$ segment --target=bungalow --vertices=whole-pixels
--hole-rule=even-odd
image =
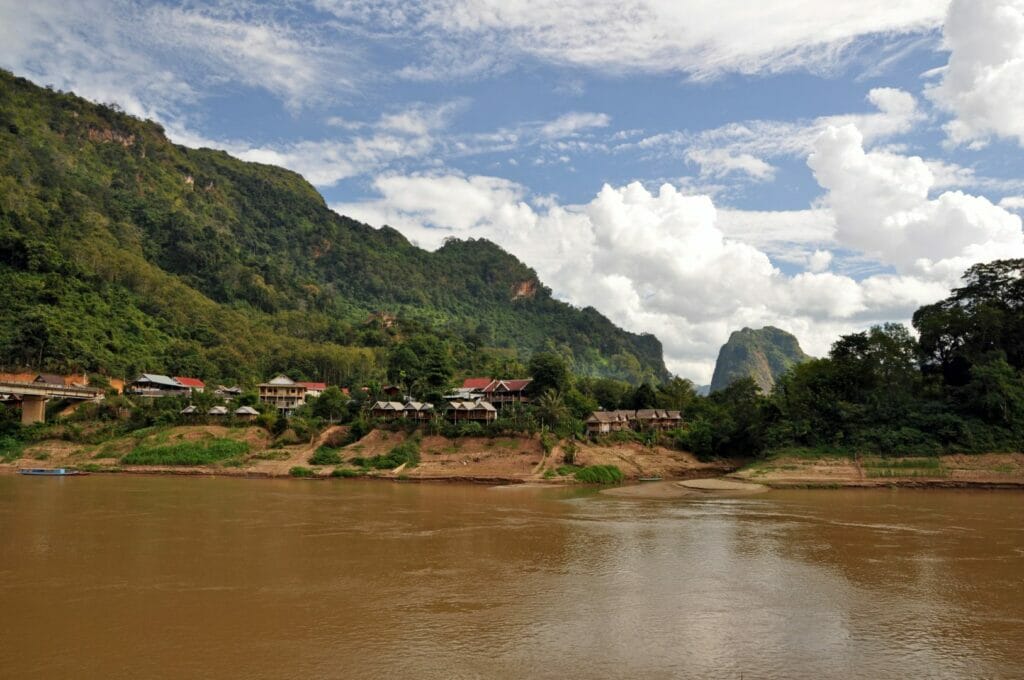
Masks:
[[[199,378],[175,376],[173,379],[183,386],[188,388],[192,392],[196,392],[200,393],[204,392],[205,387],[205,383]]]
[[[150,397],[177,396],[189,393],[189,388],[177,382],[173,377],[157,374],[147,374],[143,373],[135,380],[130,383],[127,393],[132,395]]]
[[[529,401],[526,391],[533,378],[526,379],[492,380],[483,390],[484,399],[500,408],[509,404],[524,403]]]
[[[491,422],[497,419],[497,410],[490,402],[480,399],[472,401],[450,401],[445,409],[444,417],[454,423],[465,422]]]
[[[214,406],[207,411],[207,415],[211,416],[222,417],[228,415],[228,411],[226,407],[222,406]]]
[[[377,401],[372,406],[370,412],[372,417],[385,420],[395,420],[405,417],[405,405],[400,402],[394,401]]]
[[[612,410],[614,411],[597,411],[592,413],[585,422],[586,430],[587,434],[604,434],[631,428],[630,421],[628,414],[632,412],[624,411]]]
[[[234,411],[233,414],[238,420],[247,421],[255,420],[259,413],[257,410],[250,406],[241,406]]]
[[[418,402],[409,400],[403,408],[403,418],[419,421],[425,421],[430,419],[434,413],[434,408],[433,404],[422,402]]]
[[[682,424],[681,412],[658,409],[641,409],[638,410],[595,411],[585,420],[586,432],[591,435],[604,434],[626,429],[643,430],[668,430],[677,428]]]
[[[215,394],[223,398],[232,398],[242,395],[242,389],[238,386],[229,386],[219,385],[215,391]]]
[[[194,416],[198,414],[198,408],[194,405],[188,405],[179,412],[181,415]]]
[[[299,407],[306,403],[307,398],[320,396],[326,388],[325,383],[303,382],[297,382],[283,375],[279,375],[268,382],[258,385],[260,402],[273,405],[281,414],[290,415]]]

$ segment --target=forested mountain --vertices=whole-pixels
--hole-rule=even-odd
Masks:
[[[722,346],[716,364],[710,388],[712,392],[720,390],[741,378],[752,378],[765,394],[770,393],[777,379],[791,367],[810,358],[802,350],[796,337],[786,331],[769,326],[759,329],[744,328],[731,334],[726,344]]]
[[[273,166],[242,162],[221,151],[187,148],[170,143],[161,126],[0,71],[0,363],[58,370],[84,369],[125,376],[143,370],[245,381],[284,369],[341,383],[384,377],[389,349],[412,338],[436,338],[433,351],[457,371],[483,371],[524,364],[532,352],[545,349],[560,352],[578,374],[616,377],[635,383],[667,379],[660,343],[655,337],[624,332],[592,308],[580,310],[554,299],[533,270],[488,241],[452,241],[433,253],[415,247],[393,228],[376,229],[332,212],[317,191],[298,174]]]

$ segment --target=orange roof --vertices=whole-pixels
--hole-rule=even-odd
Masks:
[[[297,384],[305,387],[309,390],[313,390],[324,391],[326,388],[326,383],[322,382],[298,382]]]
[[[478,389],[482,390],[492,383],[492,378],[466,378],[463,383],[462,387],[465,389]]]
[[[517,392],[524,390],[532,381],[532,377],[525,379],[517,379],[495,380],[485,388],[485,392],[493,392],[497,391],[501,388],[506,391]]]
[[[197,378],[174,376],[174,379],[182,385],[191,388],[205,388],[205,383],[201,380]]]

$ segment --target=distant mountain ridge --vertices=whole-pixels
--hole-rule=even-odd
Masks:
[[[660,342],[652,335],[626,332],[592,308],[579,309],[554,299],[532,269],[491,242],[451,240],[434,253],[416,247],[395,229],[372,227],[332,212],[316,189],[298,174],[281,168],[238,160],[221,151],[188,148],[171,143],[160,126],[72,95],[41,87],[0,69],[0,363],[64,371],[80,369],[123,375],[146,371],[240,380],[292,369],[311,379],[364,380],[379,374],[388,347],[415,332],[445,339],[455,370],[480,371],[484,360],[524,361],[535,351],[559,351],[577,373],[621,378],[635,383],[668,379]]]
[[[719,353],[710,387],[711,393],[723,389],[735,381],[743,378],[752,377],[765,394],[770,392],[778,378],[792,366],[812,358],[802,350],[796,337],[778,328],[768,326],[760,329],[745,328],[733,332]]]

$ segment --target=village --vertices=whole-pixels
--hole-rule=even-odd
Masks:
[[[89,385],[89,376],[26,372],[0,374],[0,404],[21,411],[21,422],[26,425],[45,420],[43,405],[50,400],[66,400],[70,403],[56,415],[71,415],[82,403],[102,401],[108,393],[144,400],[179,397],[189,402],[178,412],[181,417],[191,419],[253,421],[265,410],[285,418],[293,416],[299,409],[321,397],[329,386],[323,382],[293,380],[283,373],[256,386],[257,404],[237,404],[245,391],[242,387],[219,385],[209,388],[201,378],[145,373],[130,381],[109,378],[105,390]],[[371,419],[384,422],[425,423],[439,419],[452,424],[477,423],[484,425],[497,421],[500,413],[514,411],[530,405],[532,378],[498,379],[473,377],[465,379],[460,386],[443,396],[444,404],[440,409],[431,403],[416,400],[399,385],[384,385],[378,390],[383,399],[365,399],[365,410]],[[681,411],[653,409],[596,410],[585,419],[583,435],[597,436],[625,430],[644,431],[668,431],[682,426]],[[208,394],[214,397],[204,409],[192,403],[192,395]],[[338,387],[347,402],[353,399],[350,388]],[[371,388],[363,386],[359,396],[368,397]]]

